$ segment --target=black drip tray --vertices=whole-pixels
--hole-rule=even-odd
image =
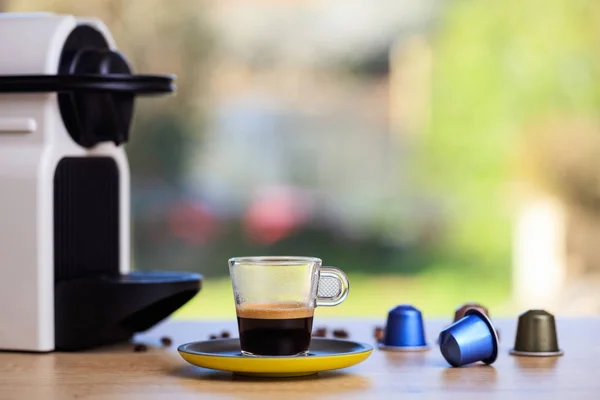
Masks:
[[[128,274],[82,278],[56,283],[55,290],[55,350],[72,351],[82,350],[113,343],[128,340],[136,333],[145,331],[163,320],[190,300],[198,293],[201,287],[202,278],[200,274],[181,272],[149,272],[137,271]]]

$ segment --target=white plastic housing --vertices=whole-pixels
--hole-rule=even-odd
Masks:
[[[56,93],[44,94],[0,94],[0,349],[44,352],[54,350],[54,311],[53,198],[53,181],[57,164],[64,156],[92,157],[101,155],[112,157],[118,165],[120,176],[120,271],[128,272],[130,263],[129,212],[129,167],[124,149],[111,143],[104,143],[88,150],[75,143],[66,130],[60,115]],[[101,31],[112,48],[116,46],[105,25],[96,19],[79,19],[72,16],[45,13],[35,14],[8,14],[0,14],[0,75],[56,74],[62,47],[67,37],[78,24],[85,23]]]

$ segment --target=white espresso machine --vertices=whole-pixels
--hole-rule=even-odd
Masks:
[[[161,321],[195,296],[200,289],[202,278],[200,274],[171,272],[130,272],[130,173],[123,145],[127,142],[136,96],[167,94],[174,91],[173,76],[134,74],[104,24],[98,20],[46,13],[32,14],[7,14],[0,16],[0,349],[44,352],[56,350],[75,351],[126,340]]]

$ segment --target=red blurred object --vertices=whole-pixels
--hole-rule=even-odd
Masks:
[[[215,236],[218,230],[219,222],[213,213],[203,204],[198,202],[183,201],[174,205],[168,214],[167,219],[169,229],[172,235],[189,243],[189,244],[198,245],[207,243],[211,238]]]
[[[244,218],[244,229],[247,235],[254,240],[262,244],[273,244],[289,236],[297,228],[308,219],[309,213],[308,200],[298,191],[287,188],[279,188],[263,191],[260,196],[248,209]]]

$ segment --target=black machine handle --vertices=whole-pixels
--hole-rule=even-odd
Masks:
[[[128,141],[130,124],[132,119],[135,99],[138,95],[158,95],[174,92],[174,75],[156,75],[132,74],[127,60],[118,52],[105,47],[83,46],[85,36],[73,32],[69,37],[73,36],[72,42],[68,39],[62,54],[57,75],[32,74],[28,75],[0,75],[0,94],[49,93],[57,93],[57,99],[62,119],[68,133],[75,142],[84,147],[90,148],[101,142],[111,141],[118,145]],[[83,27],[85,33],[96,32]]]
[[[121,93],[139,95],[146,95],[170,93],[175,90],[173,75],[144,75],[116,74],[91,74],[69,75],[22,75],[0,76],[0,93],[23,93],[76,92],[82,91],[91,92],[100,92]]]

